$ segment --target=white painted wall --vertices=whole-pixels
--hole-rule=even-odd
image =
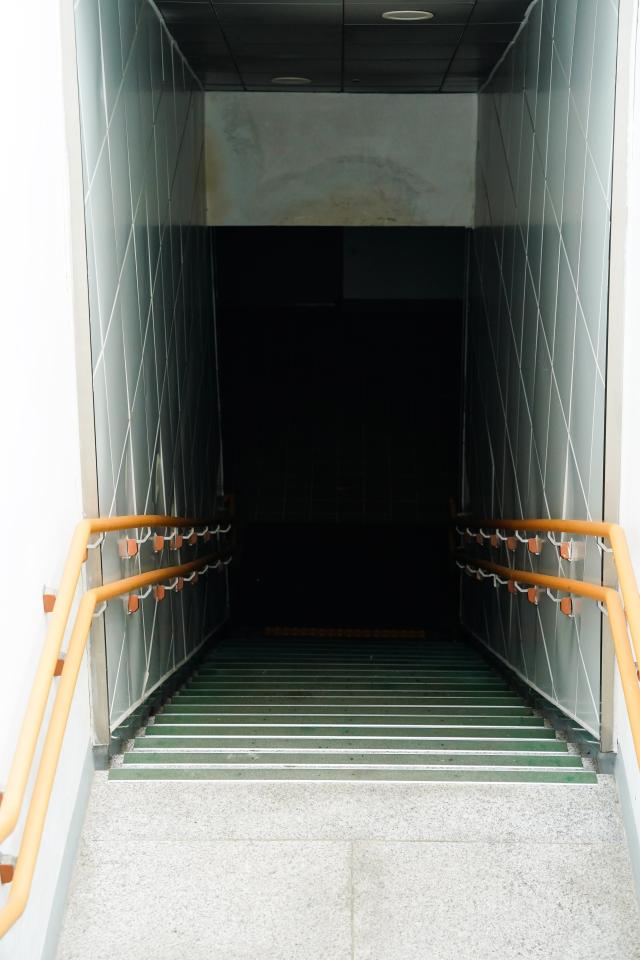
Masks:
[[[29,4],[14,4],[4,9],[4,29],[11,38],[0,60],[0,107],[5,135],[0,164],[2,299],[0,406],[2,413],[2,467],[0,479],[4,547],[0,561],[0,632],[2,648],[0,675],[0,785],[5,781],[46,626],[41,597],[43,584],[55,585],[60,576],[70,535],[82,512],[71,255],[71,227],[68,159],[63,100],[63,66],[59,4],[46,0],[34,0]],[[90,734],[87,677],[82,671],[52,800],[29,905],[18,925],[0,942],[1,960],[37,960],[41,957],[79,789],[86,778]],[[15,853],[22,828],[3,845],[3,853]],[[0,893],[0,905],[5,902],[6,889]]]
[[[458,226],[472,227],[474,211],[476,122],[477,100],[475,95],[332,94],[230,93],[209,92],[205,97],[208,223],[212,225]]]
[[[619,274],[624,298],[622,340],[623,373],[621,384],[612,384],[611,401],[621,405],[620,521],[626,532],[636,575],[640,575],[640,498],[638,494],[640,473],[640,446],[638,434],[638,422],[640,415],[640,378],[637,371],[640,358],[640,278],[638,274],[638,263],[640,259],[640,186],[638,179],[640,156],[640,39],[638,35],[638,14],[636,0],[626,0],[621,9],[628,17],[627,23],[635,37],[635,48],[625,66],[627,75],[619,77],[620,97],[628,98],[627,142],[620,147],[627,150],[626,189],[626,208],[621,215],[627,217],[626,236],[621,245],[624,249],[624,270]],[[616,774],[625,820],[637,887],[640,892],[640,772],[636,758],[619,678],[616,676],[614,695],[614,747],[617,751]]]

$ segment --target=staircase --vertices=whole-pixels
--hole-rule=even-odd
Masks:
[[[597,776],[515,692],[475,649],[465,644],[387,635],[351,638],[310,636],[227,639],[212,652],[185,686],[166,704],[109,774],[111,780],[434,781],[594,784]]]

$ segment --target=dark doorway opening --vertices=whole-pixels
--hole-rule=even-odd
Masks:
[[[215,230],[217,309],[221,362],[225,487],[235,495],[239,536],[232,586],[232,617],[242,629],[270,626],[433,627],[448,623],[456,592],[448,561],[449,504],[459,488],[460,374],[465,252],[464,230],[405,228],[220,228]]]

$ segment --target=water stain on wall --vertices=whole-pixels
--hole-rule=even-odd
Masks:
[[[416,98],[402,95],[270,94],[248,93],[207,94],[206,111],[208,224],[212,225],[383,226],[471,226],[475,178],[476,99],[472,96]]]
[[[219,222],[223,222],[232,213],[232,203],[229,180],[226,169],[225,158],[225,152],[216,132],[209,126],[205,132],[206,196],[207,219],[211,223],[212,217]]]

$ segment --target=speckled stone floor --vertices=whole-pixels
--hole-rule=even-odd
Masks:
[[[516,960],[640,960],[640,923],[613,779],[602,775],[596,784],[316,783],[109,781],[103,773],[96,774],[57,960],[258,960]]]

